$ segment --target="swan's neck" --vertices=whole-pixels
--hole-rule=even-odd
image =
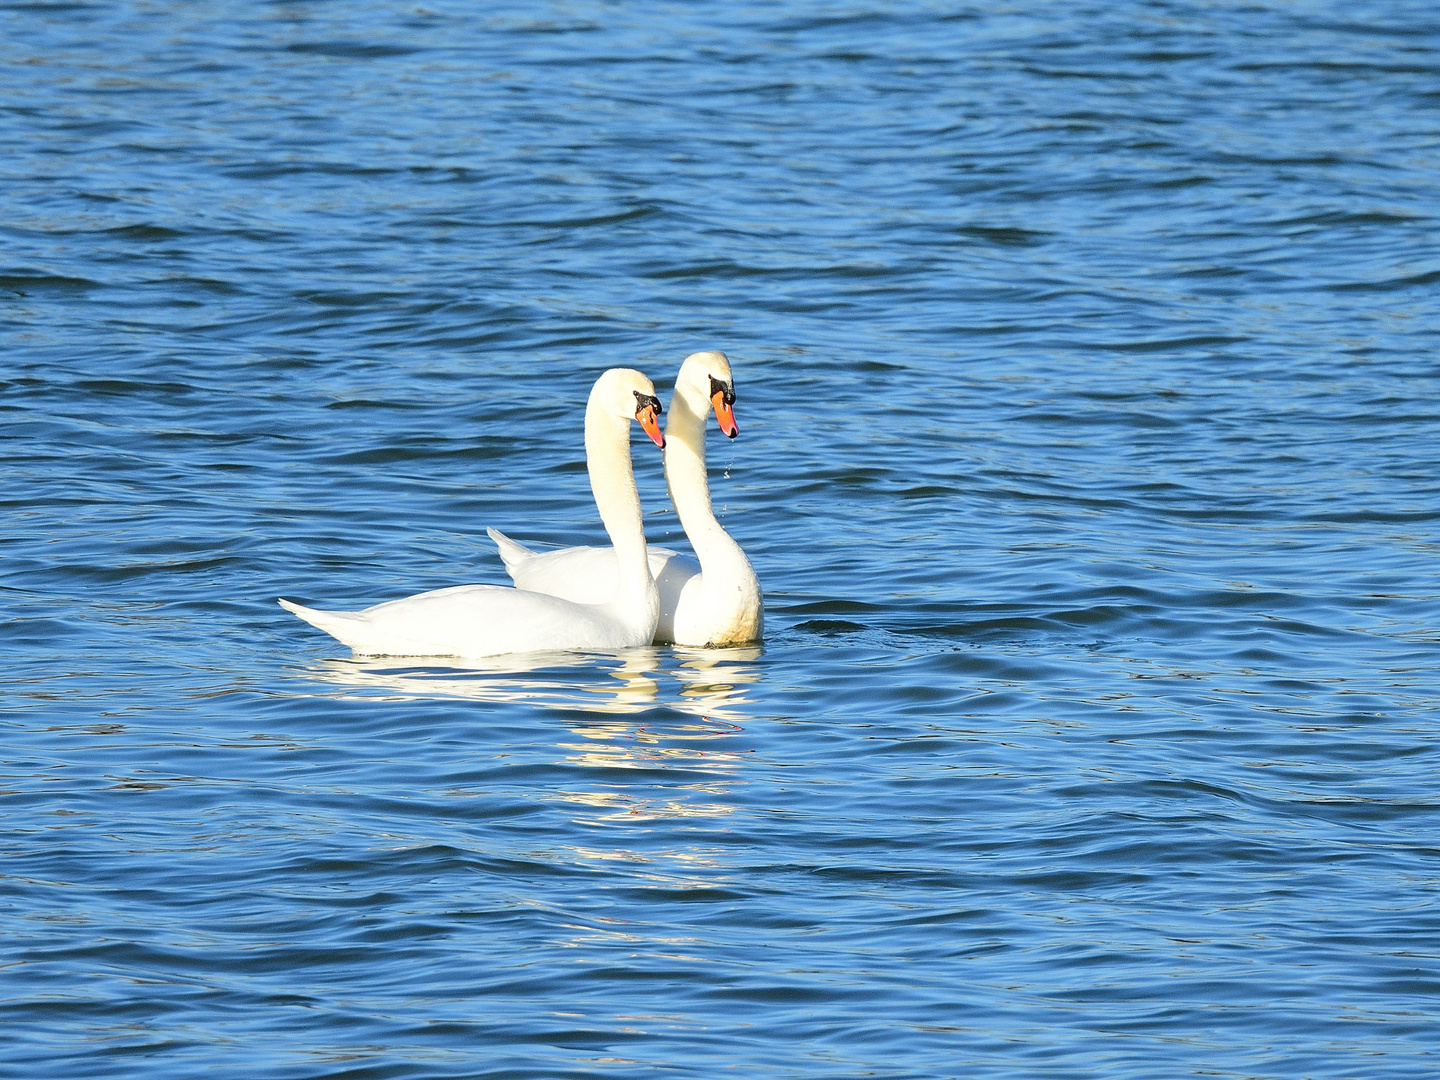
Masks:
[[[739,546],[720,525],[713,512],[709,491],[705,457],[705,426],[710,404],[708,398],[692,390],[678,389],[672,399],[666,433],[664,468],[668,489],[677,514],[706,574],[717,571],[721,562],[745,558]]]
[[[619,568],[620,597],[635,598],[653,594],[655,586],[648,565],[641,507],[632,469],[629,420],[593,403],[586,409],[585,442],[589,477],[597,508],[615,551]]]

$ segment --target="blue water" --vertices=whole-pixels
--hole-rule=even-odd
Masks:
[[[0,501],[0,1075],[7,1077],[583,1078],[1432,1077],[1440,1054],[1440,16],[1422,2],[1002,4],[153,3],[0,5]],[[736,369],[738,442],[709,441],[715,502],[766,588],[766,638],[760,649],[534,657],[467,666],[360,659],[274,605],[277,595],[342,608],[504,575],[483,526],[541,544],[599,541],[579,436],[586,393],[604,367],[639,366],[666,392],[684,355],[724,348]],[[652,446],[635,444],[650,539],[682,544]]]

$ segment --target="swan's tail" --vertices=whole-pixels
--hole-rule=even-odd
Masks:
[[[520,543],[513,540],[495,528],[487,528],[487,533],[497,547],[508,572],[513,579],[520,564],[535,554],[532,550]]]
[[[277,601],[283,608],[347,645],[357,649],[357,643],[367,625],[358,612],[329,611],[310,608],[281,598]]]

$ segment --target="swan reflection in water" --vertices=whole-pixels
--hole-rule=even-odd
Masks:
[[[573,787],[537,789],[535,798],[568,805],[577,823],[621,828],[666,819],[724,816],[735,811],[729,792],[743,781],[748,750],[730,742],[743,734],[742,722],[750,718],[746,690],[760,681],[760,647],[716,649],[644,647],[603,654],[547,653],[440,664],[431,657],[408,667],[404,657],[323,661],[309,672],[369,699],[404,700],[451,698],[530,705],[567,712],[564,736],[555,746],[581,783]],[[645,874],[667,888],[701,887],[723,860],[723,853],[686,846],[635,850],[623,841],[611,848],[561,844],[566,859],[583,863],[622,860],[645,864]]]
[[[671,660],[662,673],[680,684],[678,696],[661,704],[699,718],[693,722],[664,721],[650,724],[630,718],[610,718],[568,723],[567,728],[578,739],[558,744],[567,754],[565,763],[583,770],[577,774],[592,779],[586,789],[555,790],[550,798],[577,806],[576,823],[611,826],[664,819],[725,816],[735,810],[726,798],[733,786],[744,782],[743,766],[748,750],[728,747],[727,742],[743,734],[745,688],[759,679],[759,670],[747,663],[758,659],[762,650],[752,647],[711,650],[676,647],[666,655]],[[713,854],[686,849],[652,850],[642,855],[621,846],[610,850],[570,847],[574,856],[582,860],[624,859],[652,864],[652,872],[660,874],[659,864],[673,864],[671,872],[717,865]],[[617,769],[641,772],[632,783]]]
[[[747,720],[745,687],[759,680],[759,669],[748,665],[762,654],[757,647],[720,649],[660,648],[648,646],[601,654],[558,652],[515,654],[485,659],[429,658],[411,663],[400,657],[333,659],[321,661],[308,672],[325,681],[388,700],[451,698],[535,705],[546,708],[609,714],[636,714],[659,706],[730,723]],[[679,683],[678,694],[662,696],[662,678]]]

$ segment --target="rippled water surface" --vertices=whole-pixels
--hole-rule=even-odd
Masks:
[[[0,1075],[286,1077],[1433,1077],[1440,1068],[1440,542],[1440,15],[1421,2],[1003,4],[196,3],[0,4],[0,417],[6,478],[0,548]],[[604,367],[640,366],[667,392],[684,355],[724,348],[736,371],[741,439],[709,442],[715,503],[767,591],[763,648],[540,656],[466,665],[361,659],[275,606],[276,595],[342,608],[504,575],[483,526],[542,544],[600,540],[579,442],[585,394]],[[651,540],[682,543],[652,446],[634,447]]]

